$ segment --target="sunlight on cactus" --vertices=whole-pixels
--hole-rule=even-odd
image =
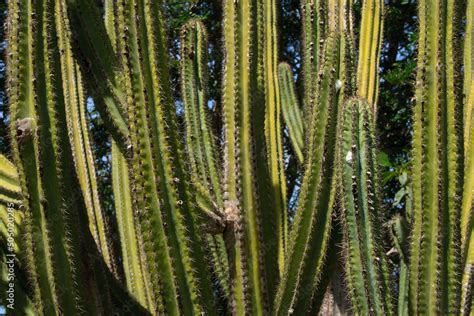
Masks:
[[[210,78],[208,31],[198,15],[183,24],[178,38],[169,39],[162,0],[29,0],[8,1],[6,72],[10,152],[0,156],[0,288],[15,288],[14,315],[302,315],[333,314],[376,315],[473,315],[474,262],[473,217],[474,165],[474,80],[473,69],[474,1],[418,0],[417,65],[413,106],[411,168],[407,183],[411,190],[402,214],[389,214],[383,207],[377,126],[380,61],[385,7],[383,0],[301,0],[301,76],[281,57],[279,0],[222,0],[222,48],[222,78]],[[91,125],[87,113],[90,96],[110,139],[111,183],[113,211],[108,213],[95,159]],[[169,51],[170,40],[179,42],[179,84],[174,88]],[[211,100],[209,89],[214,79],[221,88],[221,100]],[[289,170],[296,174],[297,197],[289,190]],[[390,259],[393,252],[400,260],[395,263]],[[10,278],[12,263],[16,274]]]

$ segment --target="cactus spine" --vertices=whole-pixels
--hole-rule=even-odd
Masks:
[[[460,243],[460,207],[459,202],[461,182],[459,170],[459,159],[462,149],[462,139],[455,121],[462,116],[457,87],[456,61],[453,55],[456,46],[455,27],[458,22],[456,14],[458,9],[453,1],[442,2],[434,1],[419,1],[420,38],[416,90],[416,104],[414,112],[413,157],[413,231],[411,239],[410,278],[410,313],[451,313],[459,310]]]

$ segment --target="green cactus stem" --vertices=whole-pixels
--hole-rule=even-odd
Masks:
[[[117,67],[117,62],[111,42],[107,35],[106,30],[99,11],[94,1],[68,0],[66,2],[72,35],[74,52],[77,59],[81,66],[83,73],[87,78],[86,82],[88,91],[93,95],[98,111],[103,119],[108,131],[120,147],[125,150],[128,145],[129,132],[127,127],[126,116],[126,99],[121,84],[121,74]],[[109,56],[104,59],[103,56]]]
[[[86,297],[84,279],[77,277],[83,270],[79,237],[81,228],[78,214],[81,204],[76,198],[71,188],[75,188],[71,153],[68,142],[62,89],[60,83],[59,51],[56,40],[54,13],[54,5],[52,1],[11,1],[9,5],[9,50],[13,53],[8,61],[9,68],[8,77],[11,121],[11,134],[15,163],[18,169],[23,196],[23,204],[26,210],[24,223],[26,255],[35,309],[41,313],[52,314],[75,314],[84,309],[97,312],[98,304],[85,304]]]
[[[387,269],[381,244],[381,230],[382,215],[379,209],[379,201],[376,193],[377,177],[375,139],[372,114],[372,110],[365,100],[354,99],[348,101],[344,106],[341,122],[341,144],[339,148],[338,159],[341,185],[340,185],[342,201],[341,210],[344,229],[346,260],[346,275],[354,312],[361,315],[373,313],[375,315],[386,315],[391,313],[387,275]]]
[[[73,56],[70,44],[70,32],[67,24],[63,22],[64,15],[56,14],[56,24],[58,32],[58,45],[61,52],[60,57],[63,93],[66,112],[67,128],[75,166],[86,208],[87,208],[89,221],[89,228],[102,254],[104,259],[111,271],[116,271],[114,257],[111,253],[111,244],[110,237],[107,233],[108,227],[100,203],[94,160],[89,139],[88,124],[85,113],[86,109],[85,93],[83,87],[82,75],[76,62]]]
[[[474,81],[472,81],[468,99],[466,105],[469,117],[465,116],[464,153],[464,180],[463,185],[462,208],[461,227],[462,231],[463,259],[462,294],[462,307],[465,315],[472,307],[471,296],[472,286],[474,283],[474,252],[473,233],[472,229],[473,223],[472,215],[474,191],[474,137],[474,112],[472,109],[474,105]]]
[[[287,315],[290,311],[296,314],[304,313],[309,306],[313,292],[321,276],[331,228],[331,220],[333,216],[333,206],[335,195],[335,186],[336,176],[334,170],[336,135],[338,116],[339,90],[336,86],[338,81],[339,71],[339,53],[340,41],[338,36],[330,35],[326,40],[317,89],[316,111],[312,122],[308,125],[310,137],[308,147],[308,157],[305,163],[305,171],[296,215],[291,233],[284,271],[274,304],[274,313],[278,315]]]
[[[19,183],[18,174],[16,169],[14,165],[4,156],[0,154],[0,203],[7,204],[12,203],[16,205],[20,203],[21,197],[21,188]]]
[[[283,117],[288,128],[288,131],[293,149],[301,166],[303,164],[304,158],[303,154],[304,150],[304,131],[303,120],[301,116],[301,110],[299,106],[296,94],[291,67],[286,63],[280,63],[278,69],[279,82],[280,88],[282,109]]]
[[[408,315],[409,310],[408,306],[409,302],[409,277],[408,272],[409,256],[408,249],[409,237],[408,222],[401,216],[397,216],[391,220],[390,233],[392,240],[399,257],[399,278],[398,287],[397,314],[398,316]]]
[[[184,313],[211,313],[214,299],[207,265],[204,260],[204,249],[198,225],[192,197],[188,191],[188,177],[183,161],[182,151],[176,124],[175,110],[171,101],[169,81],[167,74],[162,20],[160,10],[160,3],[148,1],[123,2],[116,3],[117,21],[117,40],[124,76],[124,83],[127,99],[131,141],[133,155],[131,163],[136,204],[140,211],[138,215],[147,263],[151,275],[158,273],[162,277],[152,280],[154,299],[163,298],[163,306],[158,305],[158,309],[171,314],[178,314],[181,306]],[[163,291],[169,294],[162,295]],[[177,291],[181,294],[178,298]]]
[[[224,210],[228,227],[225,236],[232,279],[231,289],[234,314],[241,315],[247,313],[257,315],[263,314],[263,284],[264,280],[261,274],[259,259],[259,239],[256,204],[254,192],[254,168],[252,164],[253,153],[251,139],[251,106],[250,89],[252,64],[250,59],[255,33],[252,29],[253,24],[252,13],[256,10],[252,1],[246,0],[239,1],[227,0],[224,5],[224,39],[226,55],[224,72],[223,95],[223,110],[225,149],[224,154]],[[261,122],[263,124],[263,115]]]
[[[322,53],[324,40],[327,34],[327,4],[325,0],[304,0],[302,3],[303,39],[303,63],[304,91],[303,110],[305,118],[309,115],[314,107],[315,93],[315,89],[318,76],[320,57]]]
[[[270,229],[275,229],[267,226],[264,220],[272,216],[276,218],[276,228],[277,236],[273,237],[278,240],[278,267],[273,267],[270,263],[275,261],[269,258],[265,259],[265,271],[269,272],[276,269],[283,270],[287,238],[289,230],[288,226],[286,181],[283,154],[283,148],[281,118],[281,102],[279,89],[277,69],[278,61],[278,40],[276,24],[277,15],[276,11],[277,7],[275,0],[261,0],[257,2],[257,22],[261,29],[257,31],[264,34],[262,44],[262,39],[258,39],[258,46],[259,54],[262,54],[262,59],[258,61],[261,65],[262,76],[264,84],[263,95],[265,102],[265,142],[267,154],[267,163],[269,167],[272,195],[274,202],[274,208],[271,213],[262,213],[262,222],[263,238],[272,235]],[[276,288],[275,277],[270,274],[267,278],[267,285],[269,293],[273,293]],[[274,242],[273,240],[264,240],[264,244],[267,245]],[[266,210],[269,207],[263,207],[262,211]]]
[[[462,187],[460,156],[462,157],[462,135],[456,125],[456,120],[462,117],[459,86],[459,77],[454,48],[458,47],[456,34],[459,21],[457,14],[460,10],[456,6],[460,3],[425,0],[420,1],[418,7],[420,32],[416,86],[416,103],[414,111],[413,160],[413,227],[411,239],[410,268],[410,313],[419,314],[447,314],[459,311],[460,291],[461,259],[460,198]]]
[[[181,32],[181,67],[182,89],[184,104],[185,123],[186,131],[186,151],[190,161],[191,169],[194,178],[205,191],[209,192],[209,199],[216,205],[217,209],[212,209],[219,217],[223,204],[222,195],[218,171],[216,165],[215,138],[212,132],[208,116],[207,89],[208,84],[206,59],[207,51],[207,36],[203,23],[197,20],[191,20],[185,24]]]
[[[379,72],[379,66],[380,52],[382,43],[383,27],[383,20],[384,0],[369,0],[363,2],[362,9],[362,15],[359,40],[359,48],[357,76],[357,87],[359,97],[366,99],[373,109],[374,113],[376,109],[376,102],[378,94]]]

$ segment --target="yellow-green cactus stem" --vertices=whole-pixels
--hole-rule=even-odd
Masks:
[[[460,160],[463,151],[462,134],[456,126],[456,121],[462,119],[462,100],[459,89],[460,69],[455,51],[458,46],[457,28],[461,22],[458,15],[460,4],[454,1],[442,1],[425,0],[418,3],[419,28],[418,65],[416,83],[416,102],[413,118],[414,124],[413,147],[413,227],[411,239],[410,268],[410,314],[446,314],[455,313],[460,310],[461,242],[460,213],[462,188],[461,165]]]
[[[302,116],[295,90],[293,75],[290,65],[286,63],[280,63],[278,69],[279,83],[280,87],[281,101],[283,117],[288,128],[288,131],[293,149],[299,161],[300,165],[302,165],[304,160],[303,151],[304,153],[304,129]]]

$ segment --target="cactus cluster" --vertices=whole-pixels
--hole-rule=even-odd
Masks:
[[[222,131],[215,127],[209,116],[207,36],[204,24],[198,18],[186,22],[181,31],[179,55],[183,117],[178,119],[172,93],[162,0],[104,0],[105,15],[94,0],[9,0],[7,78],[13,163],[0,155],[0,228],[1,242],[0,286],[7,287],[7,254],[14,253],[19,268],[15,285],[22,313],[54,315],[143,315],[291,315],[316,314],[336,289],[331,287],[339,261],[343,267],[342,290],[353,313],[357,315],[471,314],[474,276],[474,245],[472,241],[472,201],[474,185],[473,117],[474,89],[472,70],[474,22],[474,2],[419,0],[419,38],[415,104],[413,116],[412,199],[407,203],[406,216],[389,220],[380,202],[375,123],[378,88],[378,61],[382,44],[384,1],[362,0],[361,25],[354,25],[353,0],[302,0],[303,94],[298,96],[291,67],[278,59],[278,3],[274,0],[223,0],[223,41],[225,57],[222,84]],[[111,138],[112,182],[115,220],[108,219],[100,197],[87,116],[87,97],[91,95]],[[295,213],[290,212],[286,173],[288,155],[295,155],[301,178]],[[389,264],[383,227],[388,229],[400,262],[395,269]],[[15,237],[10,250],[6,244],[10,233]],[[284,146],[287,135],[291,147]],[[14,210],[11,222],[8,209]]]

